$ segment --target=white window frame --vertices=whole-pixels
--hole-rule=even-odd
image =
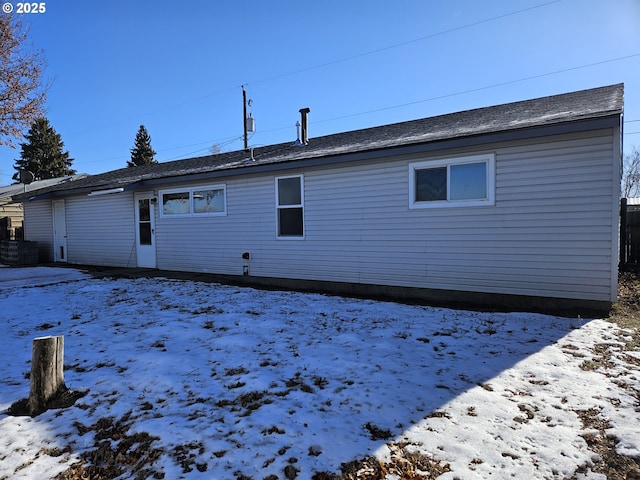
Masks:
[[[226,184],[215,184],[213,185],[202,185],[168,189],[158,191],[158,205],[161,218],[181,218],[204,217],[210,217],[227,216],[227,201]],[[219,212],[209,212],[197,213],[193,211],[193,192],[202,190],[223,190],[223,211]],[[189,193],[189,213],[179,214],[170,214],[164,212],[164,207],[163,196],[167,194],[173,194],[176,193]]]
[[[276,239],[281,240],[304,240],[306,235],[305,214],[304,175],[299,174],[297,175],[292,175],[275,177],[274,183],[275,191],[275,204],[276,216],[275,220],[276,232]],[[284,235],[285,236],[280,235],[280,218],[279,213],[281,209],[292,209],[295,208],[302,208],[302,236]],[[280,205],[278,184],[279,186],[279,180],[289,179],[292,178],[298,178],[300,183],[300,204]]]
[[[486,154],[460,157],[444,158],[409,163],[409,209],[433,208],[487,206],[491,206],[495,205],[495,154]],[[486,197],[482,199],[469,199],[453,200],[449,198],[450,194],[450,182],[451,178],[450,171],[450,166],[483,163],[486,165]],[[416,171],[426,169],[447,167],[447,200],[420,201],[416,201]]]

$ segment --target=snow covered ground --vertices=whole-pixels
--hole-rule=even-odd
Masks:
[[[428,456],[443,467],[442,479],[548,478],[604,479],[589,468],[600,460],[587,446],[600,432],[584,428],[578,413],[587,411],[610,421],[606,434],[615,436],[619,453],[640,457],[640,414],[631,389],[640,390],[637,368],[640,352],[623,351],[620,329],[604,320],[569,319],[528,313],[480,313],[302,293],[266,291],[215,284],[164,279],[97,279],[72,268],[0,268],[0,479],[52,478],[78,461],[102,463],[129,478],[142,477],[176,479],[295,478],[310,479],[319,472],[339,473],[341,464],[370,455],[391,463],[398,454]],[[32,338],[48,335],[65,335],[65,378],[68,388],[90,390],[70,408],[50,410],[35,418],[8,416],[7,407],[28,395]],[[604,343],[612,353],[607,371],[595,367]],[[401,478],[389,472],[387,479]]]

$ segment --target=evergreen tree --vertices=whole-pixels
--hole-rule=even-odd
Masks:
[[[158,163],[154,158],[156,153],[151,146],[151,138],[144,125],[141,124],[135,138],[134,146],[131,150],[131,160],[126,162],[128,167],[132,167],[151,164]]]
[[[13,176],[14,181],[20,181],[20,171],[27,170],[33,173],[36,180],[55,178],[75,174],[75,170],[71,168],[73,158],[69,158],[69,151],[63,151],[64,145],[59,134],[53,129],[47,118],[38,118],[25,136],[26,142],[21,144],[21,158],[15,161],[14,168],[16,172]]]

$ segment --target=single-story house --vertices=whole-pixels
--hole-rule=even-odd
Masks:
[[[22,201],[14,201],[14,197],[26,193],[34,194],[39,189],[87,176],[83,174],[35,181],[27,184],[21,183],[4,186],[0,186],[0,240],[15,239],[22,239],[23,209]]]
[[[622,139],[623,84],[614,85],[308,139],[305,129],[298,141],[146,166],[120,169],[41,190],[25,204],[25,239],[39,242],[41,260],[120,267],[145,267],[169,271],[204,272],[274,286],[317,289],[352,294],[387,295],[440,303],[455,302],[510,308],[545,309],[572,307],[606,310],[616,300]],[[301,109],[304,127],[309,109]]]

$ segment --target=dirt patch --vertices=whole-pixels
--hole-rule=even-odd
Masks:
[[[184,474],[188,473],[196,469],[200,472],[204,472],[207,471],[208,466],[206,462],[198,462],[196,457],[205,453],[205,446],[200,442],[192,442],[174,447],[170,454],[181,467]]]
[[[606,434],[606,429],[610,426],[608,420],[602,418],[599,411],[594,409],[576,411],[582,422],[584,429],[592,431],[583,435],[589,449],[598,454],[600,459],[598,463],[590,467],[591,471],[606,475],[607,479],[631,479],[640,480],[640,460],[619,455],[616,451],[617,440],[613,437]],[[615,323],[625,330],[620,337],[623,342],[625,351],[640,350],[640,270],[619,272],[618,300],[612,307],[611,314],[608,320]],[[609,344],[599,344],[594,347],[594,357],[580,366],[584,369],[593,370],[606,370],[612,366],[611,360],[612,354]],[[628,355],[625,360],[632,364],[637,364],[637,358]],[[640,408],[640,392],[632,391],[638,400],[637,405]],[[576,474],[584,473],[586,467],[577,469]]]
[[[337,474],[326,472],[317,472],[311,480],[383,480],[387,478],[399,478],[403,480],[432,480],[447,472],[451,472],[450,465],[441,463],[427,455],[412,450],[410,444],[402,443],[387,444],[390,452],[390,461],[383,462],[371,456],[366,457],[362,459],[344,463],[340,466],[341,473]]]
[[[65,389],[47,402],[46,409],[57,409],[68,408],[74,405],[77,400],[87,395],[89,390],[77,390]],[[7,414],[13,416],[29,416],[29,399],[25,398],[15,402],[7,409]]]
[[[93,432],[95,439],[95,448],[81,455],[83,461],[74,464],[66,470],[57,475],[53,480],[113,479],[126,474],[126,477],[138,480],[149,479],[164,479],[164,473],[153,469],[154,462],[162,455],[163,451],[152,446],[153,442],[160,439],[145,432],[130,433],[129,429],[132,423],[130,419],[132,412],[128,412],[120,419],[109,417],[102,418],[92,426],[86,426],[79,423],[75,425],[81,436]]]
[[[625,271],[619,273],[618,300],[612,307],[611,315],[609,319],[617,324],[621,327],[630,330],[629,338],[626,342],[628,350],[640,350],[640,271]]]
[[[576,412],[581,420],[585,430],[591,430],[583,435],[583,437],[587,443],[590,450],[599,455],[599,461],[588,468],[593,472],[604,474],[607,479],[616,480],[640,480],[640,464],[638,460],[620,455],[616,451],[616,438],[606,434],[606,429],[610,427],[609,422],[601,417],[599,410],[593,409],[579,410]],[[578,468],[571,480],[576,480],[578,474],[586,473],[588,467],[584,466]]]

